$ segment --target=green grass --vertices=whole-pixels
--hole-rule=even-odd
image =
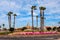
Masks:
[[[12,32],[0,32],[0,35],[6,35]]]

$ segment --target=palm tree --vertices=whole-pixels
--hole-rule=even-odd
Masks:
[[[6,24],[3,24],[3,29],[5,25]]]
[[[11,14],[13,14],[13,12],[10,12],[7,14],[8,16],[9,28],[11,28]]]
[[[38,16],[36,16],[36,25],[37,23],[36,27],[38,27]]]
[[[31,9],[32,21],[32,31],[34,29],[33,20],[33,10],[36,10],[36,6],[32,6]]]
[[[3,26],[3,31],[4,29],[5,24],[1,25]]]
[[[60,27],[60,22],[58,22],[58,23]]]
[[[18,15],[15,14],[13,15],[14,17],[13,27],[15,28],[15,17]]]
[[[0,26],[0,32],[1,30],[1,24]]]
[[[44,31],[44,10],[47,8],[43,7],[39,7],[40,11],[40,16],[41,24],[40,22],[41,26],[41,31]]]

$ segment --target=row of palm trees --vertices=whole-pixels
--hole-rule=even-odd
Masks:
[[[41,29],[39,30],[44,31],[44,10],[47,8],[43,7],[39,7],[40,11],[40,19],[41,23],[40,21]],[[36,6],[32,6],[31,9],[32,21],[32,30],[34,30],[33,18],[33,10],[36,10],[37,9]],[[38,16],[36,16],[37,24],[37,28],[38,26]]]
[[[5,24],[2,24],[4,30],[5,27]],[[0,28],[3,28],[1,26],[0,24]]]
[[[41,31],[43,31],[44,23],[44,10],[47,8],[43,7],[39,7],[40,11],[40,16],[41,24],[40,22],[41,26]],[[32,6],[31,9],[32,21],[32,30],[34,30],[33,18],[33,11],[37,9],[36,6]],[[13,13],[14,12],[10,12],[7,14],[8,16],[9,28],[11,28],[11,16]],[[13,27],[15,28],[15,17],[18,15],[15,14],[13,15],[14,17]],[[36,16],[37,24],[37,28],[38,26],[38,16]]]
[[[15,27],[15,19],[17,15],[15,13],[14,15],[13,12],[10,12],[6,15],[8,16],[9,28],[12,28],[11,25],[11,15],[13,14],[14,18],[13,27],[14,29]]]

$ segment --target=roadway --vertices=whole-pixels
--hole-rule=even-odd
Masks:
[[[0,40],[60,40],[59,37],[60,39],[60,35],[55,35],[51,36],[47,35],[49,36],[35,36],[37,35],[33,36],[34,35],[26,36],[25,38],[25,35],[18,35],[12,36],[14,35],[10,36],[6,35],[4,36],[0,36]],[[24,37],[23,38],[23,36],[24,36]]]

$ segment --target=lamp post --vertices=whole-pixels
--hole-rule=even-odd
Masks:
[[[36,6],[32,6],[31,9],[32,21],[32,30],[34,30],[33,18],[33,10],[36,10]]]
[[[43,7],[39,7],[40,11],[40,26],[42,33],[44,30],[44,10],[47,8]]]

